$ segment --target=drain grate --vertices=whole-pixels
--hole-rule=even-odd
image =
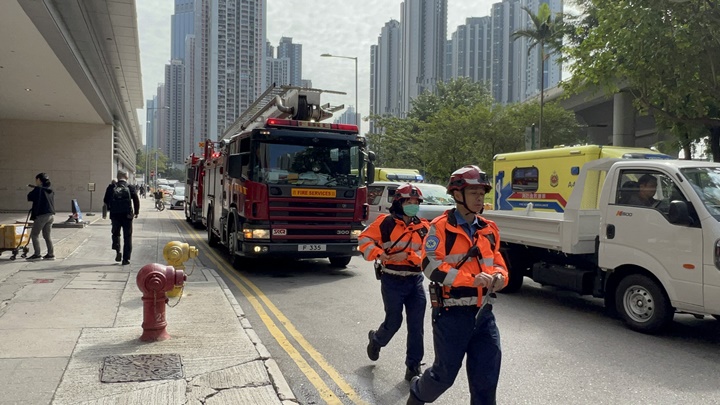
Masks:
[[[107,383],[122,382],[134,382],[171,379],[179,379],[184,377],[181,356],[178,354],[142,354],[140,355],[116,356],[109,356],[105,357],[103,367],[101,371],[101,382]]]

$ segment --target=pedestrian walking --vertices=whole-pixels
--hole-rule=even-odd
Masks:
[[[138,217],[140,204],[139,198],[135,187],[127,183],[128,175],[126,171],[122,170],[118,170],[117,175],[117,183],[113,185],[112,183],[107,187],[103,202],[109,207],[111,223],[112,243],[112,247],[116,252],[115,262],[122,262],[122,265],[129,265],[131,260],[132,246],[133,219]],[[122,249],[121,250],[120,238],[121,232],[123,237]]]
[[[415,186],[408,183],[398,188],[395,193],[389,214],[381,215],[359,235],[359,249],[367,261],[375,261],[376,277],[381,281],[381,291],[385,312],[385,319],[377,330],[371,330],[368,335],[367,355],[373,361],[378,360],[381,348],[386,346],[402,325],[404,307],[407,317],[407,331],[406,368],[405,379],[409,381],[421,373],[421,362],[424,355],[424,316],[427,302],[423,286],[423,277],[420,266],[421,262],[420,256],[424,236],[428,233],[429,223],[425,220],[417,217],[419,206],[423,199],[421,191]]]
[[[54,204],[54,192],[51,187],[50,179],[46,173],[40,173],[35,176],[35,185],[29,184],[28,186],[34,188],[27,194],[27,200],[32,202],[30,219],[34,221],[30,235],[33,246],[34,254],[26,259],[28,260],[37,260],[41,259],[50,260],[54,260],[54,249],[51,237],[51,231],[55,213]],[[47,252],[45,256],[41,256],[41,248],[39,240],[39,236],[41,232],[46,244]]]
[[[433,220],[423,246],[422,257],[423,272],[430,280],[430,291],[435,358],[432,366],[419,377],[412,378],[407,404],[414,405],[433,402],[453,384],[467,354],[465,361],[472,404],[481,405],[495,404],[501,363],[501,352],[499,331],[490,304],[482,305],[486,294],[507,286],[507,272],[505,263],[499,251],[500,244],[499,231],[495,223],[481,217],[485,195],[492,187],[486,175],[478,166],[470,165],[452,172],[447,189],[456,202],[456,208],[448,211]]]

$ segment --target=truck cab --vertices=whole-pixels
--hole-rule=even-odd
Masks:
[[[632,162],[615,162],[598,204],[602,211],[599,238],[598,266],[609,274],[606,290],[620,292],[623,296],[615,295],[616,306],[633,322],[650,321],[655,311],[668,312],[665,316],[672,317],[672,310],[661,307],[668,304],[679,311],[697,314],[720,314],[720,209],[720,165],[703,162],[680,161]],[[652,301],[648,299],[659,294],[664,298]],[[648,198],[638,197],[644,193]]]
[[[496,210],[484,212],[484,216],[496,222],[500,230],[502,250],[509,267],[510,282],[506,292],[511,292],[521,287],[523,277],[528,277],[541,284],[603,298],[608,309],[619,314],[630,328],[646,333],[655,333],[668,326],[675,313],[720,316],[720,163],[659,159],[597,159],[583,164],[563,212],[536,210],[531,200],[520,210]]]

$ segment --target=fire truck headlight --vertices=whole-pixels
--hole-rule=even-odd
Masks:
[[[358,239],[360,235],[362,232],[362,230],[352,230],[351,233],[351,239]]]
[[[270,239],[270,231],[267,229],[253,229],[252,232],[252,238],[255,239]]]
[[[270,239],[270,231],[267,229],[243,229],[243,235],[245,239]]]

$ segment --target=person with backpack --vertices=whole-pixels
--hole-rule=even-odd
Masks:
[[[374,361],[378,360],[381,348],[386,346],[402,325],[404,307],[407,315],[407,333],[406,368],[405,379],[409,381],[421,373],[421,361],[424,355],[424,316],[427,302],[423,287],[423,277],[420,266],[421,262],[420,256],[423,239],[429,228],[427,220],[416,217],[423,198],[421,191],[415,186],[409,183],[396,188],[389,214],[381,215],[360,234],[358,242],[360,251],[366,260],[374,261],[376,276],[381,282],[381,292],[385,310],[385,319],[377,330],[371,330],[368,335],[367,353],[370,360]]]
[[[54,260],[54,249],[51,237],[51,231],[55,213],[54,204],[54,192],[51,187],[50,179],[46,173],[38,173],[35,178],[35,185],[29,184],[28,186],[34,188],[27,194],[27,200],[33,202],[29,219],[34,221],[30,235],[34,250],[34,254],[26,259],[31,261],[40,259],[49,260]],[[41,249],[39,239],[41,231],[47,247],[47,254],[41,257]]]
[[[424,274],[430,279],[430,294],[435,357],[433,365],[420,376],[411,380],[408,405],[418,405],[433,402],[453,384],[465,358],[470,394],[470,403],[474,405],[488,405],[495,404],[501,364],[501,352],[499,331],[495,321],[490,300],[494,293],[507,285],[507,268],[500,252],[499,230],[494,222],[485,219],[479,215],[484,210],[484,197],[492,188],[487,176],[478,166],[468,165],[452,173],[446,190],[456,201],[456,207],[435,218],[431,223],[422,251],[422,265]]]
[[[128,175],[126,171],[122,170],[118,170],[116,184],[110,184],[107,189],[103,201],[108,207],[111,221],[112,237],[112,249],[116,251],[115,262],[122,262],[122,265],[129,265],[132,251],[132,221],[139,216],[140,201],[135,187],[127,183]],[[120,238],[121,230],[123,238],[122,253],[121,252]]]

